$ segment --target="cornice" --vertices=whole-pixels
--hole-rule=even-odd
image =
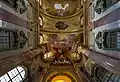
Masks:
[[[58,34],[63,33],[69,34],[74,33],[72,34],[76,33],[74,34],[78,33],[78,34],[83,32],[83,29],[78,30],[74,31],[58,31],[60,30],[56,31],[52,31],[43,29],[40,29],[41,33],[47,33],[52,34],[50,33],[54,34]]]

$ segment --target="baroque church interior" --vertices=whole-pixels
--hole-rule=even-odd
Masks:
[[[0,0],[0,82],[120,82],[120,15],[119,17],[120,9],[120,0]]]

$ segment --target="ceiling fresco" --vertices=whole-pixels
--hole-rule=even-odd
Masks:
[[[43,4],[42,7],[45,12],[51,15],[56,16],[63,17],[75,14],[79,9],[79,0],[43,0]]]
[[[41,55],[42,60],[47,63],[54,64],[67,64],[78,63],[81,61],[82,57],[82,55],[77,52],[77,48],[79,41],[79,36],[83,30],[84,29],[80,27],[80,20],[81,14],[74,16],[76,13],[80,12],[80,0],[42,0],[42,4],[43,3],[40,10],[41,13],[40,14],[43,19],[44,20],[42,20],[44,24],[43,24],[42,28],[40,28],[41,35],[40,36],[40,44],[43,51],[43,55]],[[71,18],[66,18],[69,16]]]
[[[77,38],[78,38],[76,34],[72,34],[64,35],[65,36],[61,35],[53,34],[48,34],[46,40],[48,41],[44,41],[48,43],[44,43],[42,47],[43,52],[42,59],[46,62],[51,62],[53,64],[71,64],[73,62],[80,62],[82,57],[81,58],[81,54],[80,54],[75,51],[76,49],[75,50],[76,45],[75,44],[77,40],[78,42]]]
[[[52,33],[56,34],[55,33],[57,34],[62,33],[77,34],[75,33],[80,34],[81,31],[83,31],[83,29],[80,24],[80,18],[81,14],[78,15],[72,18],[68,19],[61,19],[63,18],[57,19],[51,18],[43,15],[43,23],[44,23],[42,28],[40,28],[41,33],[48,33],[48,34]]]

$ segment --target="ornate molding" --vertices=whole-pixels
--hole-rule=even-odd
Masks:
[[[21,14],[25,13],[27,10],[27,6],[26,8],[25,1],[23,0],[3,0],[0,2],[2,2],[8,5],[9,7],[13,8],[13,9]]]
[[[78,30],[74,31],[59,31],[61,30],[55,31],[47,30],[40,28],[41,33],[45,33],[52,34],[50,33],[54,34],[58,34],[62,33],[71,34],[71,33],[76,34],[76,33],[81,34],[79,33],[83,32],[83,29]]]

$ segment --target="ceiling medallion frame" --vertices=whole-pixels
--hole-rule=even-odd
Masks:
[[[68,24],[67,24],[64,22],[60,21],[56,23],[55,26],[56,28],[60,30],[64,30],[64,29],[68,28]]]

